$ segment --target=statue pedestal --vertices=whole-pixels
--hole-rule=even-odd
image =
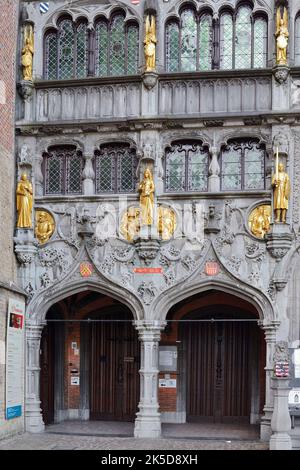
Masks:
[[[267,244],[267,248],[272,256],[277,259],[281,259],[290,249],[292,244],[293,236],[290,230],[290,225],[286,223],[272,223],[270,226],[271,230],[266,236]]]
[[[291,420],[288,405],[288,399],[290,388],[288,378],[272,378],[272,387],[274,391],[274,405],[271,423],[271,428],[273,433],[270,439],[270,450],[291,450],[292,447],[289,433],[291,429]]]
[[[150,265],[151,263],[156,257],[160,249],[160,243],[158,231],[156,226],[152,225],[143,225],[140,230],[139,236],[134,241],[138,255],[143,260],[146,265]]]

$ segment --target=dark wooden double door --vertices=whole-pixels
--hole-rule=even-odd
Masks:
[[[128,321],[109,321],[113,319],[108,316],[102,316],[101,321],[93,323],[91,327],[90,362],[90,419],[95,420],[106,420],[133,421],[137,411],[140,393],[139,384],[140,349],[137,333],[132,324],[132,316],[130,315],[121,318]]]
[[[251,402],[251,377],[253,365],[257,367],[257,360],[252,356],[255,354],[257,337],[256,325],[246,322],[233,322],[220,321],[216,322],[198,322],[185,323],[182,329],[184,347],[186,351],[187,391],[187,421],[232,422],[249,422]]]

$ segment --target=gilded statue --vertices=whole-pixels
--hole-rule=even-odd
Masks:
[[[271,209],[271,205],[260,205],[253,210],[250,215],[249,220],[249,228],[253,235],[259,238],[263,239],[266,233],[268,233],[270,229]]]
[[[37,212],[36,210],[36,215],[35,234],[40,244],[43,244],[47,242],[50,238],[54,232],[55,227],[55,223],[53,217],[47,212],[38,210]]]
[[[155,187],[153,179],[152,174],[149,168],[147,168],[144,173],[144,177],[143,181],[139,185],[140,198],[141,218],[141,225],[153,225],[154,205],[154,195]]]
[[[276,166],[275,173],[272,178],[272,186],[274,191],[273,200],[275,215],[275,222],[277,223],[281,222],[286,223],[286,215],[288,207],[288,201],[290,194],[290,180],[288,174],[284,170],[284,165],[278,162],[278,149],[277,151],[276,162]]]
[[[158,231],[163,241],[164,240],[170,240],[175,231],[176,227],[176,216],[174,211],[168,207],[164,207],[160,206],[158,210]]]
[[[289,34],[288,27],[288,14],[286,6],[283,9],[283,15],[281,11],[281,7],[278,7],[277,10],[276,20],[276,24],[277,28],[276,29],[276,63],[279,65],[287,65],[287,50]]]
[[[22,58],[23,76],[24,81],[31,81],[33,77],[33,66],[34,44],[34,37],[33,28],[31,25],[27,25],[24,30],[24,45],[22,51]]]
[[[156,45],[157,41],[156,34],[156,30],[155,17],[152,15],[146,15],[146,27],[144,44],[145,62],[146,66],[145,70],[148,72],[155,70],[156,64]]]
[[[121,223],[120,230],[123,236],[130,242],[134,240],[134,238],[138,236],[140,229],[140,209],[135,207],[130,207],[127,212],[123,215]]]
[[[17,199],[17,209],[18,213],[17,228],[32,228],[32,218],[33,196],[33,190],[31,182],[27,178],[27,174],[23,173],[19,182],[17,186],[17,193],[16,191]]]

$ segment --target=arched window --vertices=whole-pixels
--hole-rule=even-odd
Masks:
[[[232,140],[222,149],[221,160],[221,186],[222,190],[259,190],[265,188],[265,148],[256,140],[251,139],[247,140]]]
[[[166,72],[177,72],[202,71],[214,69],[238,69],[263,68],[267,66],[267,20],[263,14],[256,13],[253,17],[251,5],[246,3],[239,6],[235,12],[223,9],[217,22],[210,13],[201,11],[197,13],[193,7],[185,7],[181,10],[180,19],[170,19],[166,25]]]
[[[299,13],[296,19],[295,24],[295,65],[299,66],[300,64],[300,13]]]
[[[84,19],[74,23],[68,16],[60,19],[57,30],[49,30],[45,36],[45,53],[44,76],[47,80],[61,79],[84,78],[88,76],[113,76],[138,74],[139,48],[139,27],[135,21],[125,22],[125,13],[115,13],[109,21],[102,19],[97,20],[94,30],[88,30],[88,24]]]
[[[201,143],[177,142],[167,149],[165,159],[166,191],[171,192],[200,191],[207,191],[208,173],[208,165],[209,153],[207,148],[203,147]]]
[[[267,22],[264,16],[260,16],[252,17],[252,11],[249,5],[241,5],[238,9],[234,17],[229,12],[224,12],[220,18],[220,69],[238,69],[263,68],[267,66]]]
[[[119,14],[114,15],[109,23],[102,19],[97,22],[96,29],[96,76],[105,76],[112,75],[112,76],[137,74],[138,68],[138,64],[139,32],[137,24],[133,23],[126,25],[123,14]]]
[[[44,172],[45,194],[48,195],[71,194],[80,194],[82,191],[82,179],[83,161],[81,153],[73,145],[68,145],[66,146],[57,146],[49,148],[48,152],[44,154]]]
[[[95,152],[96,182],[96,193],[131,193],[136,191],[136,178],[137,160],[135,150],[130,148],[129,145],[117,144],[111,144],[107,145],[101,146],[100,150]]]
[[[198,16],[193,8],[185,8],[181,11],[179,24],[176,20],[172,20],[167,23],[166,30],[166,67],[168,72],[180,71],[185,72],[200,70],[210,70],[212,66],[213,31],[212,26],[212,16],[206,13]]]
[[[80,21],[75,25],[71,19],[65,18],[59,22],[58,30],[55,32],[52,31],[46,34],[45,45],[45,78],[50,80],[55,79],[85,78],[88,73],[88,36],[87,25],[85,21]]]

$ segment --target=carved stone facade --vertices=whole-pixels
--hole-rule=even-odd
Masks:
[[[282,394],[272,381],[274,344],[284,340],[290,349],[298,349],[300,344],[299,313],[299,288],[293,280],[299,261],[300,202],[298,189],[300,178],[300,122],[297,116],[300,106],[297,92],[300,81],[300,70],[293,66],[294,49],[291,30],[288,73],[286,79],[275,70],[273,45],[268,48],[267,68],[247,70],[212,70],[200,72],[165,73],[164,28],[158,30],[157,53],[157,73],[153,80],[143,78],[144,64],[142,41],[145,1],[133,6],[129,0],[118,2],[127,18],[136,18],[140,28],[140,52],[139,71],[137,75],[43,81],[43,57],[42,34],[48,28],[56,28],[58,19],[67,11],[75,19],[83,16],[90,25],[100,13],[108,18],[115,5],[113,1],[96,2],[79,0],[71,3],[63,0],[50,3],[48,14],[41,15],[34,1],[24,3],[28,16],[35,25],[34,83],[31,96],[19,96],[17,106],[17,144],[18,168],[26,167],[35,186],[35,209],[48,211],[55,223],[55,232],[45,244],[39,244],[32,233],[16,230],[15,243],[20,287],[28,292],[27,321],[28,364],[27,429],[33,432],[43,430],[38,385],[39,366],[36,354],[48,310],[56,302],[84,289],[91,289],[119,300],[132,310],[142,349],[141,378],[141,396],[135,430],[135,437],[158,437],[162,431],[157,394],[158,368],[158,346],[168,313],[176,304],[196,294],[215,290],[249,302],[256,311],[266,344],[265,370],[266,377],[264,410],[257,420],[261,425],[261,438],[268,440],[273,432],[272,448],[280,448],[280,424],[271,424],[275,396],[276,409],[287,405],[287,393]],[[136,173],[138,182],[146,166],[150,166],[154,174],[156,205],[170,206],[176,215],[176,228],[172,240],[161,240],[154,226],[145,237],[128,242],[121,232],[122,218],[129,207],[138,207],[138,194],[95,193],[95,154],[101,145],[121,142],[135,150],[138,161]],[[174,141],[202,142],[209,154],[207,192],[165,192],[165,153]],[[265,147],[264,189],[222,190],[222,151],[230,140],[252,138]],[[274,170],[273,147],[280,146],[280,156],[293,183],[286,224],[275,224],[272,218],[270,231],[264,239],[255,237],[249,229],[249,216],[257,206],[272,204],[271,174]],[[43,155],[52,145],[73,146],[81,152],[83,161],[82,194],[44,194],[45,176]],[[254,0],[254,11],[261,11],[268,16],[268,42],[274,44],[274,0]],[[162,26],[169,16],[177,15],[184,2],[172,0],[168,2],[154,2]],[[90,263],[94,271],[87,279],[80,274],[81,263]],[[216,14],[224,2],[220,0],[208,0],[209,7]],[[289,0],[290,15],[296,16],[297,0]],[[208,276],[207,263],[218,266],[218,272]],[[157,270],[153,275],[143,274],[148,269]],[[178,409],[173,417],[178,423],[180,413]],[[295,444],[300,427],[296,421]],[[298,330],[292,332],[291,325],[297,325]]]

